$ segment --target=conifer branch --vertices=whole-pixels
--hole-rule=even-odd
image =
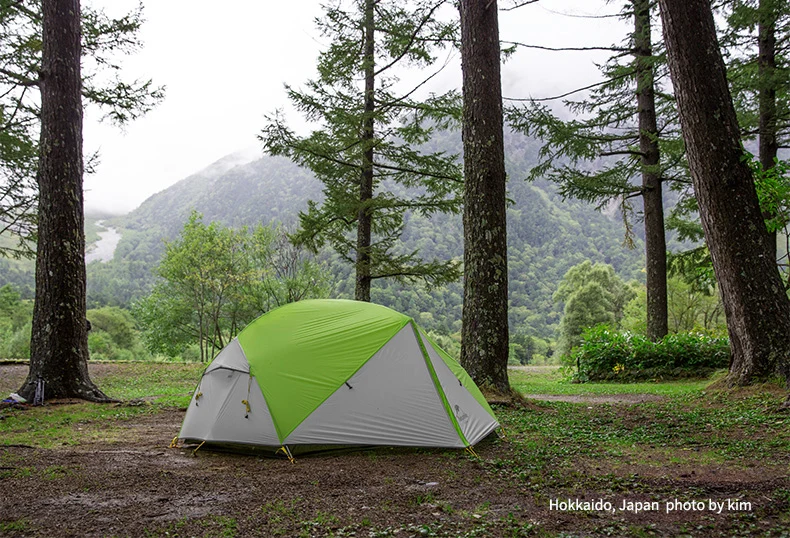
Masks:
[[[534,49],[559,52],[572,51],[607,51],[631,53],[634,49],[610,46],[606,47],[605,46],[577,47],[551,47],[524,43],[512,41],[507,41],[503,40],[501,43],[523,48],[527,48]]]
[[[632,77],[632,73],[631,72],[609,78],[599,82],[567,92],[563,94],[550,97],[540,98],[517,98],[503,97],[503,100],[518,102],[541,102],[557,100],[579,92],[609,84],[614,81]]]
[[[512,11],[527,5],[533,4],[538,2],[540,0],[524,0],[520,1],[517,1],[513,6],[505,8],[505,7],[498,9],[501,11],[507,12],[508,11]]]
[[[414,44],[419,33],[431,19],[434,13],[444,2],[444,0],[439,0],[428,12],[419,23],[410,37],[408,43],[403,48],[400,54],[394,58],[387,64],[375,71],[372,76],[376,77],[391,68],[412,51],[412,47]]]

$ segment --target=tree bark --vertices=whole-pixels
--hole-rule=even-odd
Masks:
[[[460,0],[463,86],[463,137],[465,188],[463,221],[464,227],[464,290],[461,363],[476,383],[504,392],[509,392],[507,368],[508,352],[508,288],[506,222],[506,179],[504,162],[503,117],[501,91],[500,58],[497,0]]]
[[[42,41],[40,162],[37,179],[39,188],[39,212],[36,269],[36,288],[32,330],[30,367],[27,379],[18,393],[29,400],[33,398],[38,378],[45,382],[45,394],[47,398],[73,397],[97,401],[108,399],[90,380],[87,365],[88,352],[86,317],[86,277],[84,256],[85,246],[83,204],[82,118],[80,56],[80,0],[43,0],[42,5],[43,27]]]
[[[659,167],[660,159],[655,103],[653,55],[651,40],[650,0],[634,0],[635,27],[634,44],[637,73],[637,95],[639,134],[642,170],[642,178],[645,236],[647,308],[647,335],[650,340],[655,341],[662,339],[668,332],[667,270],[662,185]]]
[[[759,160],[763,170],[773,169],[778,152],[777,128],[776,89],[775,73],[776,67],[776,22],[777,18],[775,0],[760,0],[758,8],[758,69],[759,91],[758,95],[759,117]],[[771,239],[768,246],[768,254],[772,259],[777,260],[777,235],[775,231],[769,232]],[[765,218],[770,218],[774,215],[764,215]]]
[[[371,298],[371,257],[370,252],[372,229],[372,219],[370,201],[373,197],[374,122],[375,106],[375,23],[374,16],[375,0],[366,0],[365,6],[364,53],[365,86],[362,142],[365,149],[362,162],[359,193],[360,208],[358,214],[356,262],[356,277],[355,300],[370,302]]]
[[[775,260],[766,256],[770,239],[762,218],[751,171],[745,161],[735,112],[727,83],[724,63],[718,46],[710,0],[659,0],[669,64],[678,104],[680,118],[706,242],[710,250],[716,277],[720,285],[730,339],[732,355],[728,380],[730,384],[744,384],[780,372],[790,383],[790,302],[784,290]]]

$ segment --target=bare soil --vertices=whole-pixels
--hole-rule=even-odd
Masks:
[[[498,463],[531,456],[516,452],[512,443],[490,438],[476,447],[479,459],[461,451],[384,449],[301,456],[292,464],[286,459],[214,452],[192,447],[167,448],[183,421],[184,410],[164,409],[125,422],[126,437],[121,441],[92,443],[48,449],[0,444],[0,536],[82,537],[105,536],[520,536],[576,536],[609,535],[672,536],[685,529],[695,536],[731,535],[746,531],[759,519],[757,530],[775,529],[786,520],[790,488],[787,473],[777,476],[774,468],[761,468],[758,462],[743,462],[741,466],[668,464],[658,467],[624,462],[601,462],[579,458],[569,463],[573,477],[567,485],[519,479]],[[686,499],[747,499],[755,505],[748,511],[672,511],[653,511],[612,513],[551,510],[550,500],[605,498],[619,506],[622,501],[664,500],[674,496]],[[622,485],[620,490],[598,491],[576,481],[584,474]],[[2,366],[0,377],[19,376],[18,367]],[[786,488],[788,499],[770,498],[778,488]],[[102,430],[104,423],[96,422],[80,426]],[[91,365],[92,376],[107,366]]]

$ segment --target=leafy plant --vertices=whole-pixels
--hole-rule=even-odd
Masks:
[[[619,379],[617,380],[633,380],[651,378],[667,378],[700,377],[710,374],[713,370],[727,367],[730,355],[729,344],[727,338],[710,336],[700,333],[684,333],[668,335],[658,342],[652,342],[643,335],[614,331],[604,325],[599,325],[584,332],[581,345],[573,352],[572,359],[577,367],[576,378],[581,381]]]

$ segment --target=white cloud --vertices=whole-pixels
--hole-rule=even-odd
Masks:
[[[288,105],[283,90],[284,81],[298,86],[313,75],[315,59],[321,47],[313,19],[321,14],[317,0],[301,0],[291,3],[268,0],[227,0],[221,3],[198,0],[145,0],[144,50],[124,61],[128,76],[153,79],[158,84],[167,86],[167,97],[159,107],[121,132],[113,126],[97,123],[98,113],[88,110],[85,123],[85,151],[101,150],[101,163],[95,175],[86,177],[86,207],[122,212],[131,210],[146,198],[228,154],[257,144],[256,136],[264,124],[263,115]],[[549,45],[606,45],[620,41],[623,25],[615,21],[568,18],[550,12],[536,4],[500,14],[502,39]],[[504,95],[516,97],[535,96],[566,91],[598,76],[591,60],[605,57],[588,53],[541,53],[533,51],[521,53],[503,68]],[[598,1],[558,0],[550,3],[554,11],[594,13],[611,12],[614,7]],[[111,15],[119,15],[137,4],[134,0],[93,0],[92,5],[105,8]],[[461,79],[457,65],[440,78],[445,86]],[[299,116],[290,112],[289,120],[296,122]]]

